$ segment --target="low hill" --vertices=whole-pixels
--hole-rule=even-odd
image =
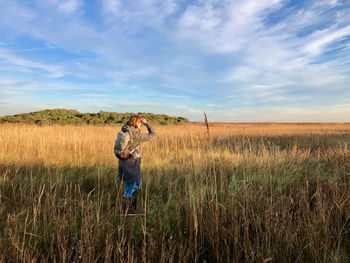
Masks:
[[[97,113],[81,113],[77,110],[61,109],[49,109],[35,112],[25,113],[8,116],[0,117],[0,123],[16,123],[39,124],[39,125],[46,124],[58,124],[65,125],[69,124],[78,125],[82,124],[97,125],[108,125],[121,124],[126,122],[130,117],[133,113],[127,113],[107,112],[101,111]],[[173,117],[163,114],[156,114],[140,112],[137,114],[147,119],[152,124],[166,125],[184,123],[189,122],[189,120],[185,118],[181,117]]]

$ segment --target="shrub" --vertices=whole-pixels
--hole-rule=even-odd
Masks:
[[[0,119],[0,123],[10,122],[13,123],[17,123],[36,124],[40,125],[45,124],[59,124],[63,125],[72,124],[79,125],[83,124],[94,125],[114,125],[124,123],[128,120],[133,113],[126,112],[128,113],[107,112],[101,111],[97,113],[81,113],[77,110],[63,109],[49,109],[45,110],[2,117]],[[150,123],[164,125],[184,123],[189,122],[189,120],[183,117],[174,117],[163,114],[158,114],[139,112],[138,114],[147,119]]]

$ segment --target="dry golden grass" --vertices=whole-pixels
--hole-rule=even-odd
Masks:
[[[3,220],[0,224],[0,262],[22,261],[93,262],[97,261],[120,262],[146,261],[151,262],[184,262],[188,261],[227,262],[345,262],[350,259],[350,154],[350,124],[211,124],[209,139],[204,124],[192,124],[156,127],[157,137],[143,145],[143,156],[142,167],[143,179],[139,210],[147,216],[135,218],[120,217],[120,202],[123,186],[117,177],[117,161],[113,152],[114,142],[120,127],[7,125],[0,125],[0,215]]]
[[[20,124],[2,124],[0,128],[0,163],[5,164],[13,164],[20,165],[38,163],[42,163],[47,165],[66,166],[107,165],[116,166],[117,164],[113,151],[114,142],[120,127],[82,126],[40,126]],[[314,124],[310,125],[298,124],[212,124],[210,130],[212,138],[247,137],[257,137],[261,138],[275,136],[316,135],[328,136],[349,134],[350,124]],[[170,152],[177,155],[189,150],[190,154],[202,153],[203,147],[207,147],[207,133],[204,124],[188,124],[176,126],[162,126],[156,127],[158,138],[148,143],[144,151],[144,158],[150,158],[152,163],[156,158],[164,162]],[[237,157],[237,152],[230,152],[227,157]],[[211,155],[217,152],[206,149]],[[234,146],[227,144],[228,148]]]

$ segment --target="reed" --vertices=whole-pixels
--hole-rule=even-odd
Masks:
[[[205,262],[348,262],[350,258],[350,124],[210,124],[210,141],[204,124],[190,124],[156,127],[157,137],[143,146],[141,199],[137,210],[145,216],[131,217],[121,216],[121,200],[123,185],[117,177],[117,161],[112,150],[119,127],[79,126],[41,126],[18,124],[0,124],[0,262]]]

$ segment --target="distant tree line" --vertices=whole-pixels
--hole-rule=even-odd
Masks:
[[[9,116],[0,117],[0,123],[22,123],[43,125],[44,124],[78,125],[84,124],[93,125],[113,125],[125,123],[133,113],[122,113],[101,111],[97,113],[81,113],[77,110],[63,109],[49,109],[35,112],[18,114]],[[189,120],[183,117],[173,117],[163,114],[158,114],[139,112],[137,114],[147,119],[150,123],[154,124],[165,125],[185,123],[189,122]]]

